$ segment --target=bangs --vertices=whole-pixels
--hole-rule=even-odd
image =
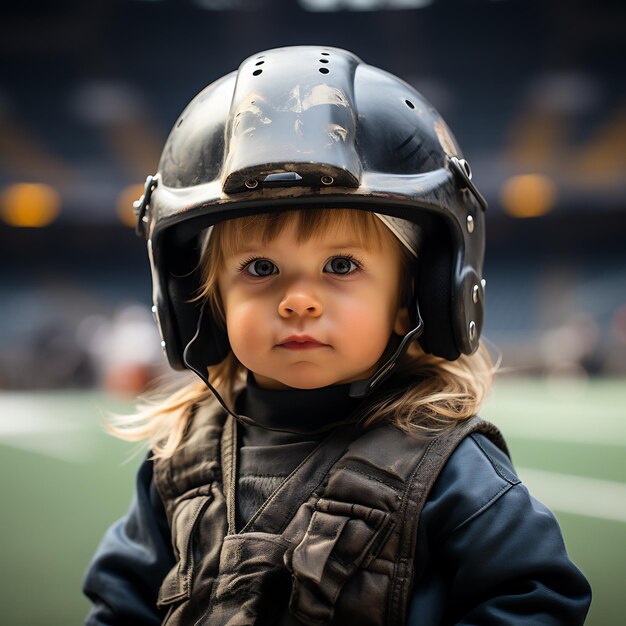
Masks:
[[[391,234],[381,221],[370,211],[351,209],[304,209],[280,212],[251,215],[222,222],[214,226],[209,246],[216,252],[219,259],[214,259],[221,265],[225,258],[236,254],[252,242],[266,244],[274,240],[290,227],[295,228],[296,239],[298,243],[305,243],[312,239],[321,238],[331,232],[340,233],[350,233],[364,249],[381,249],[382,238]]]

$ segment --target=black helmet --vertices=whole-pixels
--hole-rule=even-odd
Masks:
[[[485,239],[484,212],[487,204],[472,182],[470,169],[448,127],[434,108],[412,87],[392,74],[368,65],[348,51],[320,46],[300,46],[269,50],[247,58],[238,69],[209,85],[190,102],[175,124],[167,140],[156,175],[147,178],[144,196],[136,203],[139,232],[147,237],[153,283],[153,309],[171,367],[206,371],[206,366],[220,362],[230,350],[225,330],[198,301],[190,301],[198,287],[199,235],[204,229],[223,220],[268,211],[310,208],[353,208],[369,210],[412,221],[421,227],[422,239],[414,284],[414,320],[421,313],[423,332],[419,339],[424,350],[450,360],[476,351],[483,323],[484,282],[482,276]]]

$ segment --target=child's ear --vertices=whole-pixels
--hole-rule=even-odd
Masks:
[[[399,308],[394,324],[393,330],[397,335],[403,336],[410,331],[410,320],[407,306]]]

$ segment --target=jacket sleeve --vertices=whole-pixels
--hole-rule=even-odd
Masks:
[[[408,621],[409,625],[431,626],[505,624],[518,626],[574,626],[583,624],[591,601],[591,590],[585,578],[568,557],[557,521],[547,508],[531,496],[516,475],[507,456],[482,435],[471,435],[462,442],[441,472],[423,510],[418,533],[415,586]]]
[[[164,509],[152,480],[152,461],[145,460],[138,471],[136,493],[127,515],[115,523],[108,529],[89,566],[83,582],[83,591],[94,604],[85,622],[86,626],[144,626],[161,624],[164,616],[155,606],[160,585],[167,572],[173,567],[175,560],[170,542],[170,533]]]

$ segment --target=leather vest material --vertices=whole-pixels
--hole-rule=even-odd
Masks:
[[[164,623],[168,626],[217,626],[355,624],[362,626],[405,625],[412,590],[417,527],[421,510],[443,465],[461,440],[472,432],[484,433],[506,452],[506,445],[496,427],[475,417],[460,423],[442,436],[425,440],[414,439],[391,425],[379,425],[363,431],[358,425],[344,425],[331,432],[294,470],[241,529],[235,529],[237,434],[236,422],[215,405],[198,407],[182,443],[172,458],[154,461],[155,482],[169,519],[177,565],[165,576],[157,604],[168,609]]]

